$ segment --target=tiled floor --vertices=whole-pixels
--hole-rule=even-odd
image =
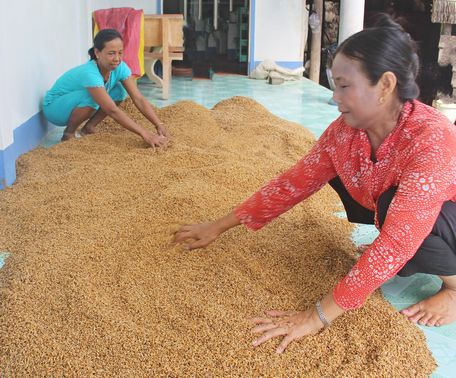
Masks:
[[[0,251],[0,269],[4,264],[4,262],[8,255],[8,253],[3,251]]]
[[[256,100],[277,116],[302,124],[312,131],[316,136],[320,135],[327,125],[329,120],[335,119],[338,115],[337,107],[327,104],[331,97],[331,92],[305,79],[299,82],[286,82],[280,85],[270,85],[262,80],[253,80],[243,76],[229,75],[225,76],[215,75],[212,80],[191,80],[187,78],[173,78],[170,99],[165,101],[160,99],[160,92],[148,79],[142,79],[140,83],[141,92],[155,105],[159,107],[165,106],[181,100],[192,100],[208,108],[212,107],[221,100],[234,96],[247,96]]]
[[[251,97],[260,103],[276,115],[285,119],[296,122],[306,127],[319,137],[330,122],[338,116],[337,107],[329,104],[332,93],[328,90],[315,84],[307,79],[297,82],[291,82],[278,85],[269,85],[264,81],[252,80],[242,76],[227,76],[215,75],[212,80],[192,80],[188,78],[173,78],[170,99],[166,101],[160,100],[160,89],[156,87],[146,79],[140,80],[139,86],[142,93],[155,105],[159,107],[165,106],[181,100],[192,100],[206,107],[210,108],[223,99],[238,95]],[[401,309],[433,293],[439,289],[440,282],[437,278],[424,275],[416,275],[409,278],[396,277],[383,285],[382,289],[385,296],[396,308]],[[419,327],[425,332],[429,346],[440,366],[433,376],[437,378],[449,378],[456,376],[456,324],[437,328]],[[373,226],[361,226],[356,228],[352,236],[355,244],[362,244],[371,242],[376,236],[377,232]],[[62,128],[50,128],[43,145],[49,146],[54,144],[61,138]],[[0,252],[0,268],[6,256],[5,252]]]

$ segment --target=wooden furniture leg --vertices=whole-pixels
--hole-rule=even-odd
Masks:
[[[172,60],[183,60],[183,34],[182,30],[183,22],[183,15],[145,15],[145,26],[144,35],[146,50],[144,54],[144,64],[146,73],[150,80],[162,88],[162,99],[169,99],[170,83],[172,75]],[[154,71],[154,66],[157,60],[161,61],[163,69],[163,77],[161,78],[156,75]],[[149,50],[153,47],[152,51]]]
[[[169,98],[169,91],[171,76],[171,66],[172,60],[170,59],[169,42],[170,44],[169,37],[169,20],[165,18],[162,21],[162,37],[163,43],[162,47],[163,49],[162,51],[163,55],[162,59],[163,73],[162,96],[163,99],[166,100]]]

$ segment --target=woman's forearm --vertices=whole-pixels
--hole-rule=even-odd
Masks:
[[[133,100],[133,101],[142,114],[152,123],[156,126],[159,126],[163,124],[156,114],[154,110],[150,103],[143,97],[143,98],[137,100]]]
[[[117,108],[116,109],[109,112],[106,112],[108,116],[109,116],[119,123],[120,125],[128,130],[133,132],[142,137],[144,137],[144,134],[146,130],[145,128],[135,122],[126,114],[121,110],[121,109]]]
[[[221,218],[220,218],[213,222],[215,227],[220,231],[220,234],[232,228],[241,224],[241,223],[235,214],[235,212],[234,211]]]

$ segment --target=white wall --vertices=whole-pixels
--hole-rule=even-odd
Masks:
[[[112,8],[121,7],[131,7],[137,9],[143,9],[145,14],[157,14],[157,2],[162,0],[92,0],[92,10]]]
[[[13,131],[40,111],[40,103],[45,93],[60,75],[69,69],[88,60],[87,50],[92,46],[91,25],[91,12],[96,9],[115,7],[133,7],[137,9],[144,9],[146,14],[156,14],[158,0],[21,0],[8,1],[1,1],[0,20],[0,70],[2,77],[0,95],[0,151],[13,144]]]
[[[303,60],[303,24],[305,21],[303,15],[304,11],[305,1],[301,0],[255,0],[254,60],[261,61],[269,59],[276,61],[293,62],[298,62]]]
[[[25,122],[40,111],[40,103],[45,93],[59,76],[68,69],[84,62],[87,58],[87,50],[90,45],[90,0],[42,0],[38,1],[22,0],[2,2],[0,14],[0,47],[1,51],[0,70],[2,74],[2,84],[0,94],[0,150],[6,149],[13,141],[13,130]]]

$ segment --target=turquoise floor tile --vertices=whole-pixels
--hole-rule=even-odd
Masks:
[[[7,257],[8,257],[9,253],[4,251],[0,251],[0,269],[2,268],[4,264]]]
[[[254,99],[274,114],[288,120],[299,123],[313,132],[316,137],[320,136],[331,120],[337,119],[339,113],[336,106],[328,104],[332,96],[331,91],[318,85],[307,79],[299,81],[289,82],[279,85],[270,85],[264,80],[255,80],[242,76],[228,76],[214,75],[213,80],[190,80],[186,78],[173,78],[170,91],[170,97],[167,101],[161,99],[161,90],[146,78],[142,78],[139,82],[140,91],[156,106],[161,107],[172,104],[184,99],[190,99],[210,109],[220,101],[235,96],[246,96]]]
[[[372,225],[356,224],[353,232],[352,237],[354,244],[358,246],[362,244],[371,244],[379,234],[378,230]]]

